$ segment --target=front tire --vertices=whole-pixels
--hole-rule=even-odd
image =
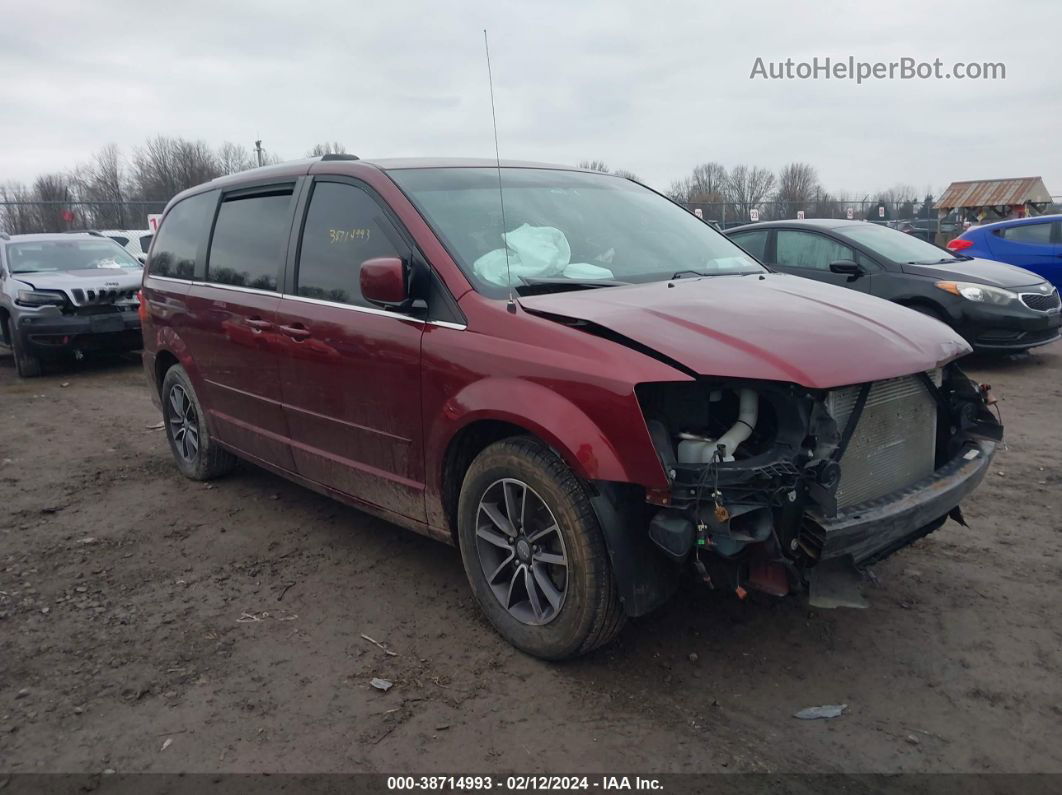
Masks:
[[[164,429],[176,464],[181,473],[192,480],[207,481],[228,474],[237,462],[233,455],[219,446],[211,436],[205,420],[205,415],[186,372],[180,365],[173,365],[165,374],[161,390],[161,399],[163,410]]]
[[[7,330],[16,369],[17,375],[23,378],[33,378],[41,376],[43,371],[41,360],[24,349],[17,332],[13,317],[7,317]]]
[[[458,505],[458,537],[467,577],[479,605],[495,629],[516,648],[542,659],[558,660],[588,652],[614,639],[625,621],[601,531],[582,483],[550,448],[531,436],[503,440],[486,448],[476,457],[465,476]]]

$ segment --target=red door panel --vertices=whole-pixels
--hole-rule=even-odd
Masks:
[[[214,431],[222,441],[244,453],[288,470],[295,469],[288,438],[287,418],[282,406],[277,352],[276,309],[280,299],[278,294],[207,284],[194,284],[188,297],[190,321],[185,334],[189,350],[196,361],[206,392],[204,403]]]
[[[282,376],[281,382],[295,465],[299,474],[365,502],[418,521],[424,521],[422,431],[420,401],[420,346],[422,323],[371,310],[332,304],[284,295],[276,313]]]

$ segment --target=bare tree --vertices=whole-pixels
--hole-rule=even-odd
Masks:
[[[588,170],[614,175],[623,178],[639,181],[638,177],[634,172],[624,169],[610,169],[604,161],[595,159],[593,160],[583,160],[578,163],[578,168]]]
[[[583,160],[578,163],[578,168],[605,173],[610,173],[610,170],[607,164],[603,161],[595,159],[593,160]]]
[[[92,203],[80,207],[82,219],[85,226],[97,228],[126,228],[128,213],[123,203],[128,193],[120,151],[116,144],[109,144],[97,152],[90,163],[80,166],[75,170],[74,179],[79,200]]]
[[[693,194],[693,182],[691,178],[687,177],[672,182],[665,193],[672,200],[681,204],[687,205],[691,203]]]
[[[747,218],[749,211],[760,206],[767,199],[774,187],[775,177],[773,173],[767,169],[755,166],[738,165],[730,170],[727,180],[727,193],[738,217]]]
[[[79,220],[70,203],[74,198],[71,178],[65,174],[56,173],[39,176],[34,182],[33,191],[33,201],[37,202],[36,213],[39,232],[58,232],[83,224],[83,220]]]
[[[233,174],[253,168],[257,166],[257,159],[245,146],[225,141],[219,148],[217,154],[217,163],[219,170],[222,174]]]
[[[783,167],[778,176],[778,190],[776,196],[780,217],[793,217],[797,211],[810,209],[810,204],[820,190],[817,173],[814,167],[809,164],[796,162]]]
[[[35,205],[29,204],[33,199],[32,191],[21,183],[8,183],[0,187],[0,230],[10,234],[20,234],[43,231],[39,228]]]
[[[919,192],[913,186],[904,184],[897,184],[887,190],[881,192],[878,197],[878,206],[885,206],[887,218],[908,218],[914,215],[913,205]]]
[[[693,204],[706,204],[715,206],[707,208],[709,216],[722,216],[722,208],[728,199],[727,190],[727,172],[724,166],[714,161],[696,166],[689,176],[672,182],[666,192],[667,196],[673,200],[688,207]]]
[[[728,175],[725,167],[717,162],[708,162],[695,166],[691,174],[692,201],[708,203],[724,203],[727,198]]]
[[[321,156],[329,154],[347,154],[347,149],[343,144],[337,141],[330,142],[326,142],[315,144],[313,148],[309,151],[308,156],[313,157]]]
[[[222,172],[216,156],[203,141],[190,141],[185,139],[158,136],[147,141],[144,147],[137,149],[133,160],[133,181],[140,199],[150,201],[167,201],[180,191],[220,176]]]
[[[178,139],[178,145],[176,151],[177,176],[181,184],[181,190],[213,179],[221,175],[216,156],[206,143],[202,141],[190,141],[183,139]]]

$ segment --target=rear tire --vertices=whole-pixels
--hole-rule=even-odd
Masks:
[[[206,481],[228,474],[234,467],[237,458],[219,446],[211,436],[205,420],[205,415],[186,372],[180,365],[174,365],[165,372],[160,395],[163,411],[164,429],[178,469],[188,478],[199,481]]]
[[[516,648],[536,657],[553,661],[583,654],[612,640],[622,628],[626,617],[619,599],[602,533],[583,485],[551,448],[533,437],[517,437],[500,441],[484,449],[474,460],[464,478],[458,506],[458,537],[466,573],[476,600],[495,629]]]
[[[23,378],[33,378],[41,376],[43,370],[41,360],[37,357],[24,350],[16,329],[14,318],[7,317],[7,331],[14,360],[17,374]]]

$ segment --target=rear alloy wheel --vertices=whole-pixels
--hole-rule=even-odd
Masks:
[[[585,653],[613,639],[625,621],[601,531],[583,484],[548,446],[531,437],[516,437],[495,443],[478,454],[465,475],[458,506],[458,537],[467,576],[479,605],[494,628],[514,646],[537,657],[556,660]]]
[[[25,378],[41,377],[43,370],[40,359],[24,350],[16,329],[14,318],[7,317],[7,332],[18,376]]]
[[[174,365],[165,374],[161,391],[164,425],[167,437],[178,468],[185,476],[195,480],[208,480],[227,474],[236,463],[233,455],[219,446],[210,436],[199,401],[184,369],[178,365]]]
[[[199,421],[195,406],[189,398],[182,385],[176,383],[170,388],[169,395],[170,410],[168,417],[170,435],[173,440],[175,451],[181,459],[188,463],[192,463],[197,459],[199,448]]]

